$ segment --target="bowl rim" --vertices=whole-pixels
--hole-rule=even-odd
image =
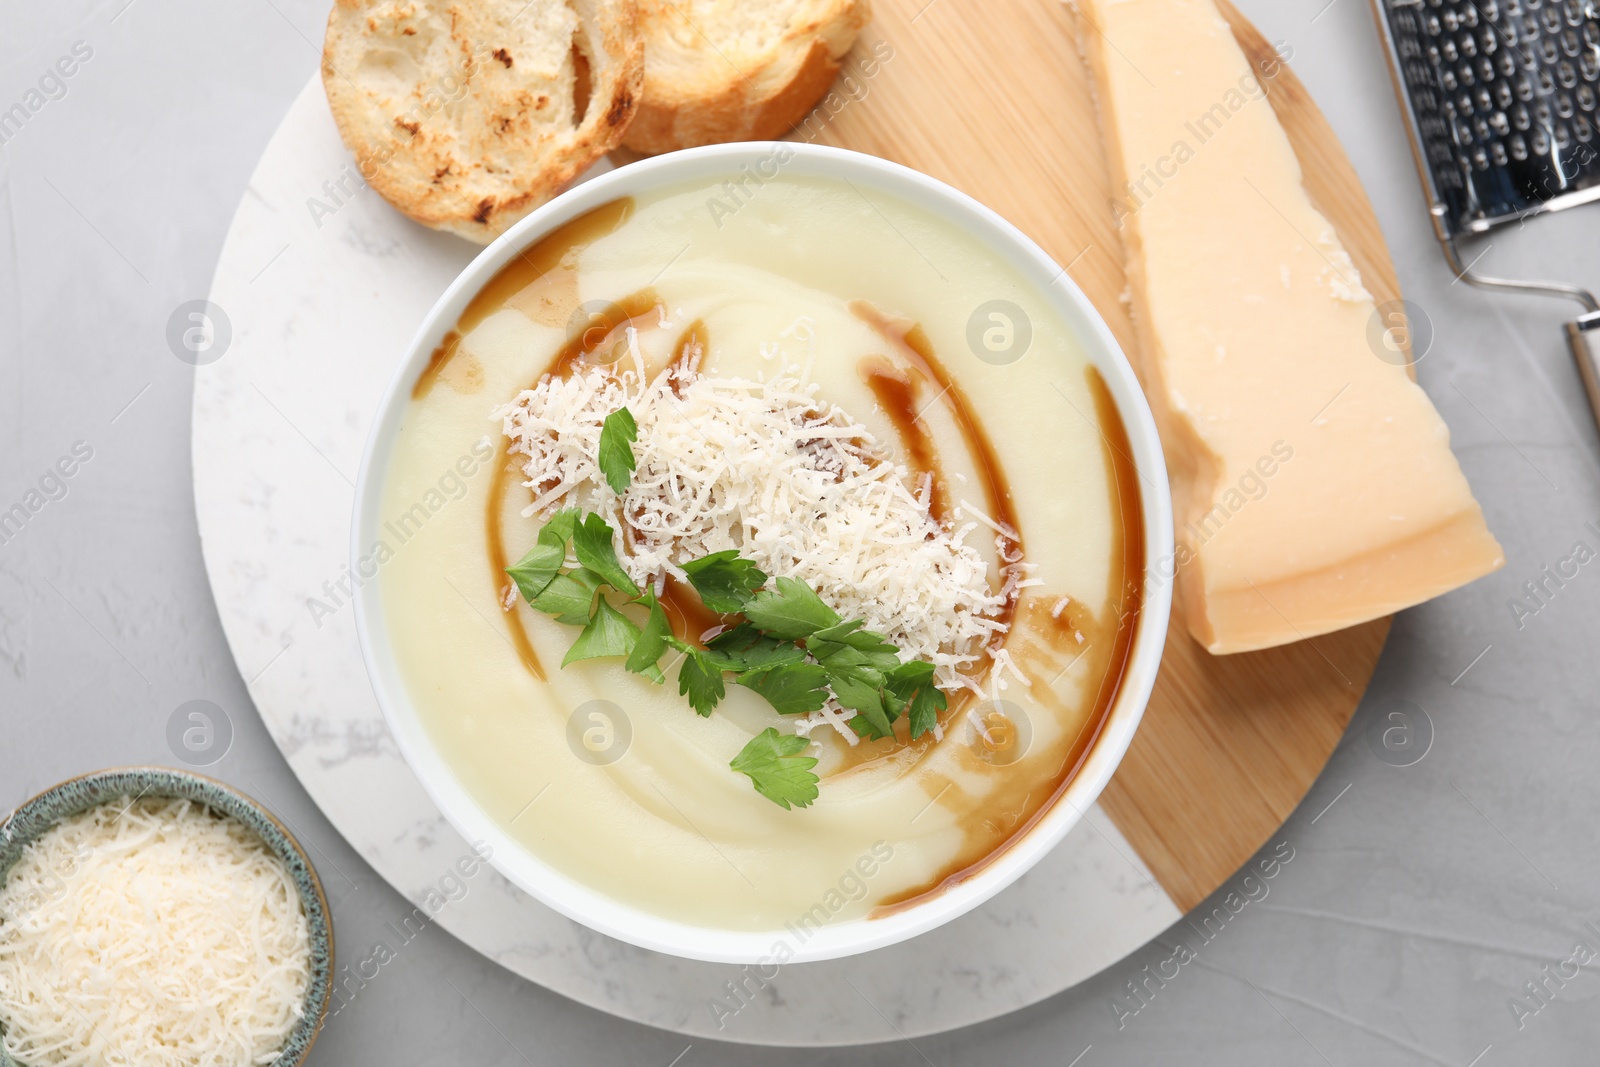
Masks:
[[[296,1050],[273,1062],[288,1067],[302,1067],[327,1022],[336,971],[335,940],[332,913],[322,881],[306,850],[293,832],[259,801],[226,782],[189,770],[151,764],[117,765],[81,773],[44,788],[18,803],[0,821],[0,848],[26,847],[69,817],[114,801],[113,794],[97,797],[46,819],[40,811],[41,821],[34,831],[20,840],[14,836],[18,819],[25,819],[74,786],[103,781],[115,785],[151,782],[135,796],[194,800],[241,824],[261,838],[264,845],[291,870],[297,865],[305,871],[311,892],[308,896],[296,883],[297,895],[306,911],[312,950],[310,978],[302,1005],[306,1008],[303,1017],[286,1038],[281,1050]],[[219,806],[204,797],[164,791],[186,786],[195,791],[219,793],[234,810]],[[291,855],[287,855],[250,822],[253,817],[274,828]],[[326,945],[325,961],[317,965],[316,940],[319,927]],[[0,1046],[0,1067],[24,1067],[18,1063]],[[5,885],[15,858],[0,868],[0,888]],[[126,790],[118,789],[114,796],[126,795]]]
[[[1172,597],[1173,526],[1171,498],[1159,435],[1136,373],[1107,325],[1067,272],[1032,239],[980,201],[920,171],[867,154],[796,142],[754,141],[687,149],[631,163],[576,185],[515,224],[468,263],[427,312],[384,390],[363,451],[352,516],[349,565],[356,576],[355,619],[362,655],[378,704],[402,755],[445,818],[467,841],[486,845],[490,863],[515,885],[570,920],[640,948],[703,961],[765,966],[787,945],[783,962],[819,961],[870,951],[919,935],[977,907],[1021,876],[1062,839],[1096,801],[1130,744],[1154,686],[1168,626]],[[1109,711],[1069,783],[1024,833],[989,856],[977,872],[948,889],[884,916],[829,924],[796,949],[787,930],[727,930],[666,919],[617,900],[568,876],[515,841],[474,798],[428,736],[394,662],[376,576],[361,568],[364,547],[374,541],[390,454],[416,378],[468,303],[501,267],[550,230],[611,200],[688,182],[737,176],[741,168],[777,159],[779,172],[850,182],[914,205],[969,233],[1025,278],[1063,319],[1106,384],[1124,424],[1143,489],[1144,601],[1122,680]]]

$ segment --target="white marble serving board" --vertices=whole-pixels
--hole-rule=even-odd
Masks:
[[[233,220],[214,279],[211,301],[227,318],[231,335],[196,372],[192,439],[196,505],[207,571],[234,657],[269,731],[312,798],[377,872],[418,905],[468,848],[431,803],[391,740],[361,662],[346,582],[354,476],[380,393],[423,315],[477,248],[412,224],[363,187],[329,116],[319,80],[311,80],[269,144]],[[491,872],[489,892],[474,890],[438,913],[437,922],[477,951],[550,990],[628,1019],[692,1035],[763,1044],[836,1045],[915,1037],[995,1018],[1069,988],[1147,943],[1181,916],[1098,806],[1049,857],[1017,884],[959,921],[891,948],[848,959],[789,966],[764,983],[732,966],[691,962],[635,948],[588,930],[550,910]],[[730,1016],[729,982],[743,983],[750,1002]]]

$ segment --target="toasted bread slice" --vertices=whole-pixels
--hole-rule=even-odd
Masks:
[[[635,151],[654,153],[713,143],[778,137],[791,129],[828,90],[845,55],[870,17],[870,0],[639,0],[647,59],[644,92],[639,110],[624,142]]]
[[[645,53],[634,0],[335,0],[328,24],[322,67],[325,90],[344,143],[355,153],[362,177],[396,208],[422,224],[486,244],[546,200],[621,140],[641,97]]]

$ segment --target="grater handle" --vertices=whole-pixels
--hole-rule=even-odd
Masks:
[[[1596,421],[1600,426],[1600,312],[1591,312],[1566,325],[1568,339]]]

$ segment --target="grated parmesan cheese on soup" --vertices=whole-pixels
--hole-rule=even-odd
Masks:
[[[0,888],[0,1020],[6,1053],[28,1067],[127,1065],[131,1067],[228,1067],[271,1063],[301,1018],[310,976],[310,930],[290,873],[248,828],[199,804],[179,799],[124,799],[68,818],[28,845]]]
[[[966,538],[988,520],[963,504],[949,529],[929,515],[926,478],[914,493],[905,466],[891,463],[870,432],[837,407],[818,403],[815,387],[785,376],[764,382],[704,377],[680,364],[642,385],[642,375],[596,367],[562,377],[548,376],[496,412],[535,498],[524,514],[545,516],[570,505],[605,515],[617,531],[618,558],[635,583],[660,587],[667,575],[682,578],[681,563],[732,548],[770,576],[802,579],[845,619],[861,618],[896,645],[904,658],[932,661],[940,687],[974,686],[970,675],[985,666],[990,639],[1007,628],[996,616],[1025,570],[1019,560],[1004,561],[999,591],[990,588],[988,561]],[[625,493],[615,494],[597,468],[600,437],[606,416],[626,405],[637,423],[636,470]]]

